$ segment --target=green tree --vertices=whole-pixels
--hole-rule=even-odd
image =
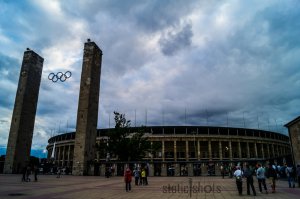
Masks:
[[[130,120],[126,120],[125,115],[114,111],[115,118],[114,116],[115,122],[115,127],[108,135],[108,139],[107,150],[110,154],[114,154],[118,160],[123,161],[135,161],[142,160],[146,153],[151,151],[151,144],[148,139],[145,135],[145,127],[138,128],[135,132],[132,132],[132,128],[129,126],[131,125]]]

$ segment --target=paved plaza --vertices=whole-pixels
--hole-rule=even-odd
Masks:
[[[246,184],[244,179],[243,186],[243,196],[239,196],[236,187],[234,179],[227,178],[223,179],[219,176],[213,177],[170,177],[148,177],[149,185],[145,186],[136,186],[132,182],[132,192],[125,192],[125,185],[122,177],[116,177],[106,178],[98,176],[63,176],[57,179],[55,175],[42,175],[38,176],[38,182],[21,182],[21,175],[2,175],[0,177],[0,199],[13,198],[48,199],[106,199],[115,198],[119,199],[124,198],[150,198],[207,198],[254,198],[253,194],[249,197],[246,193]],[[256,179],[255,184],[257,195],[255,198],[270,198],[291,199],[300,197],[300,188],[288,188],[288,183],[284,180],[277,180],[277,193],[259,193]]]

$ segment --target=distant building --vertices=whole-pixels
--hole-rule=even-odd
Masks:
[[[170,126],[166,127],[158,126],[150,126],[146,128],[148,133],[146,135],[151,143],[161,146],[159,150],[152,153],[147,154],[142,162],[129,162],[133,166],[136,164],[149,164],[149,176],[168,176],[173,175],[178,176],[185,175],[192,176],[213,174],[220,175],[220,165],[227,167],[240,163],[247,162],[254,164],[258,162],[264,163],[269,161],[281,164],[291,159],[291,154],[289,141],[289,137],[279,133],[268,131],[252,129],[237,128],[198,126]],[[47,148],[49,157],[53,150],[54,142],[55,144],[55,153],[54,163],[59,166],[72,168],[73,164],[73,160],[75,132],[58,135],[49,139]],[[116,174],[122,175],[122,170],[124,166],[124,162],[118,162],[113,155],[107,159],[107,153],[104,151],[95,151],[94,171],[94,175],[104,175],[105,170],[108,166],[116,169]],[[107,141],[107,135],[111,129],[98,129],[97,133],[96,142],[98,146],[105,145]],[[137,128],[132,127],[130,131],[136,132]]]
[[[289,135],[291,148],[292,152],[292,156],[293,158],[294,164],[299,164],[300,166],[300,116],[298,117],[286,124],[284,126],[288,128]]]

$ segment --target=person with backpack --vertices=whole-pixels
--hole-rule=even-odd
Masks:
[[[133,171],[135,179],[135,185],[138,186],[140,175],[140,170],[137,168],[136,167],[134,171]]]
[[[247,189],[247,195],[250,195],[250,186],[252,190],[254,196],[256,196],[256,192],[253,184],[253,176],[254,170],[251,168],[250,168],[249,164],[246,164],[246,167],[244,171],[244,177],[246,177]]]
[[[124,175],[124,179],[126,192],[131,191],[131,185],[132,177],[132,173],[129,167],[128,167],[125,172]]]
[[[286,167],[285,172],[288,178],[289,188],[293,188],[291,187],[295,188],[294,175],[294,169],[292,165],[288,165],[288,167]]]
[[[241,166],[237,166],[237,168],[233,175],[234,175],[236,179],[236,183],[239,194],[240,195],[242,195],[242,181],[243,173],[240,167]]]
[[[258,167],[259,167],[256,172],[257,180],[258,178],[259,189],[262,194],[262,184],[266,193],[267,195],[268,193],[265,180],[265,170],[259,162]]]
[[[267,175],[267,177],[269,180],[271,185],[272,191],[272,193],[275,193],[276,183],[277,177],[277,173],[275,169],[277,167],[273,166],[275,165],[269,164]]]

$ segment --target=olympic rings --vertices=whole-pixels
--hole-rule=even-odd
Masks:
[[[72,73],[69,71],[64,72],[66,73],[58,72],[55,74],[56,73],[51,73],[48,75],[48,79],[55,83],[56,82],[59,80],[62,82],[66,81],[66,80],[72,76]]]

